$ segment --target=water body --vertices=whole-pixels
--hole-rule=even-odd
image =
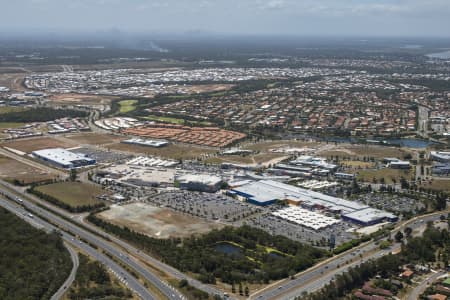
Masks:
[[[427,54],[426,56],[430,58],[441,59],[450,59],[450,50],[445,51],[436,53]]]
[[[219,252],[226,254],[235,255],[240,255],[242,254],[242,250],[241,248],[236,246],[229,243],[224,242],[222,243],[218,243],[218,244],[214,246],[214,249]]]

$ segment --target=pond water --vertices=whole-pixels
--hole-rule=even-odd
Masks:
[[[242,250],[241,248],[236,246],[229,243],[223,242],[224,243],[219,243],[214,246],[214,249],[219,252],[226,254],[238,254],[236,255],[242,254]]]

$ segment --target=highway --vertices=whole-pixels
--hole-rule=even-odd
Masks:
[[[186,275],[174,268],[156,259],[112,235],[111,235],[88,223],[84,222],[83,215],[73,215],[46,202],[32,195],[25,193],[23,189],[19,187],[16,187],[6,182],[0,180],[0,186],[2,186],[6,189],[12,190],[23,199],[30,199],[36,203],[38,203],[43,206],[77,222],[88,228],[99,235],[126,250],[130,256],[138,258],[138,260],[133,260],[136,264],[140,264],[142,268],[148,268],[141,262],[143,261],[179,280],[186,279],[190,285],[195,287],[212,295],[217,295],[224,296],[223,292],[213,286],[204,284],[197,280]],[[113,248],[113,245],[109,246]],[[230,300],[233,297],[229,297]]]
[[[117,274],[118,279],[122,281],[127,287],[143,299],[159,299],[154,294],[149,291],[135,278],[124,269],[108,257],[84,242],[75,238],[72,235],[60,230],[63,240],[71,245],[80,249],[106,266],[112,273]],[[12,203],[8,200],[6,200],[2,197],[0,197],[0,206],[12,212],[34,226],[39,228],[43,228],[48,231],[57,230],[59,231],[55,226],[45,221],[36,215],[30,216],[28,211],[21,205]],[[37,210],[40,213],[45,211],[43,210]]]
[[[62,298],[68,287],[70,287],[75,279],[76,275],[79,265],[79,258],[77,253],[74,248],[67,243],[63,243],[69,252],[73,264],[72,269],[69,275],[69,276],[60,288],[51,298],[51,300],[58,300]]]
[[[102,249],[118,261],[127,266],[128,266],[158,289],[161,293],[165,295],[168,299],[181,300],[185,298],[182,294],[152,273],[138,261],[129,257],[125,252],[121,251],[118,247],[91,233],[47,210],[39,207],[35,204],[27,200],[28,197],[22,197],[21,205],[38,215],[39,215],[47,219],[68,231],[74,235],[77,236],[95,246]],[[17,196],[4,190],[2,192],[13,199]]]
[[[379,247],[374,241],[370,241],[355,248],[326,260],[296,275],[294,279],[285,279],[272,284],[265,288],[251,295],[250,299],[266,300],[273,299],[281,299],[286,300],[301,296],[303,292],[310,293],[316,291],[330,282],[337,274],[341,274],[345,272],[351,267],[355,266],[370,259],[377,258],[383,256],[400,249],[400,244],[396,243],[388,249],[382,250]],[[394,236],[397,231],[409,227],[415,230],[425,226],[428,221],[437,221],[441,215],[449,212],[447,211],[417,217],[399,225],[392,231],[391,236]]]
[[[361,245],[349,251],[333,257],[296,275],[294,279],[287,279],[279,281],[251,295],[249,299],[291,299],[305,292],[312,292],[319,289],[328,283],[338,274],[345,272],[351,267],[369,259],[376,258],[399,249],[399,244],[395,244],[388,249],[380,250],[378,245],[372,241]],[[114,245],[95,235],[88,232],[65,220],[57,220],[64,222],[65,226],[76,227],[70,231],[77,234],[83,230],[83,238],[105,250],[117,257],[155,285],[159,289],[165,290],[164,294],[170,293],[174,290],[148,271],[146,265],[141,262],[144,261],[178,279],[186,279],[192,285],[210,294],[225,295],[221,291],[212,286],[203,284],[189,277],[170,266],[163,263],[121,240],[104,232],[96,227],[83,222],[83,215],[74,216],[45,202],[31,195],[26,194],[18,188],[4,182],[0,182],[5,188],[12,189],[26,199],[30,199],[51,209],[62,215],[69,217],[76,222],[80,222],[86,227],[116,244]],[[408,226],[415,230],[426,225],[427,221],[434,221],[439,219],[440,215],[447,212],[440,212],[434,214],[417,217],[398,225],[391,235],[392,237],[396,231],[401,230]],[[34,209],[41,210],[50,215],[52,222],[56,216],[46,210],[41,209],[27,200],[27,207],[34,206]],[[122,253],[116,245],[126,250],[128,253]],[[170,294],[169,299],[181,299],[181,295],[177,293],[180,298],[172,298]]]

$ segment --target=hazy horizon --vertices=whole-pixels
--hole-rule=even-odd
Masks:
[[[331,36],[364,37],[449,37],[450,19],[450,1],[440,0],[421,1],[417,0],[344,0],[340,1],[324,0],[305,0],[301,1],[289,0],[205,0],[197,1],[177,0],[156,1],[134,0],[80,0],[76,1],[62,0],[19,0],[2,3],[2,18],[0,24],[2,35],[25,34],[84,34],[116,33],[129,34],[192,34],[237,35],[241,36],[250,35],[316,36],[323,37]]]

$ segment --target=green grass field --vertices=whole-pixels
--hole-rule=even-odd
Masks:
[[[181,118],[177,118],[164,116],[149,115],[142,118],[152,121],[163,122],[175,124],[183,125],[186,123],[185,122],[190,125],[201,125],[208,126],[215,125],[210,122],[204,121],[197,121],[185,120]]]
[[[27,109],[23,107],[9,106],[1,106],[0,109],[0,114],[4,114],[14,112],[18,112],[26,110]]]
[[[362,170],[358,171],[358,179],[367,182],[372,182],[375,177],[379,183],[381,178],[384,178],[386,184],[391,184],[395,181],[399,184],[401,177],[402,177],[408,180],[410,179],[412,174],[411,170],[403,170],[387,168],[376,170]]]
[[[135,110],[136,108],[136,103],[139,101],[135,100],[121,100],[123,101],[119,101],[118,103],[120,106],[119,112],[122,113],[127,113]]]
[[[25,125],[25,123],[8,122],[0,122],[0,129],[17,128],[21,127]]]
[[[61,182],[37,187],[36,190],[51,196],[68,205],[73,207],[77,207],[85,205],[93,205],[101,203],[101,201],[95,198],[105,192],[99,187],[95,185],[82,183],[78,182]]]

